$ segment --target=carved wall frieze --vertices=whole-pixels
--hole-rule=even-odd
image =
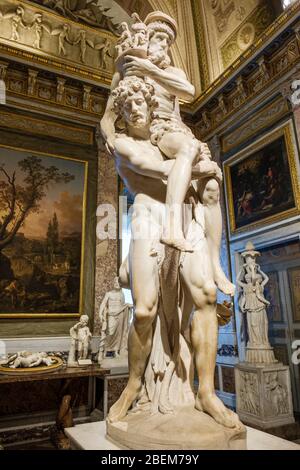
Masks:
[[[2,0],[0,7],[0,44],[8,45],[14,48],[16,56],[19,51],[25,52],[27,61],[31,59],[30,52],[38,59],[45,65],[53,63],[55,57],[60,64],[74,64],[80,69],[82,63],[82,74],[85,68],[91,68],[97,76],[107,75],[107,81],[112,78],[114,49],[117,38],[111,33],[95,30],[86,26],[80,25],[55,14],[32,6],[27,2],[20,2],[16,0]]]
[[[56,107],[58,113],[63,114],[65,109],[71,110],[78,114],[82,113],[86,116],[87,112],[95,119],[99,119],[105,108],[105,104],[107,99],[106,92],[102,89],[79,82],[70,81],[63,77],[57,76],[54,74],[48,74],[46,79],[43,72],[35,69],[27,68],[24,66],[20,68],[18,64],[7,62],[0,64],[0,77],[2,76],[5,82],[8,101],[13,96],[21,97],[28,102],[29,106],[38,103],[45,102],[45,106],[59,104],[59,108]]]
[[[0,127],[2,127],[20,131],[36,135],[42,135],[50,137],[62,139],[62,140],[84,145],[93,145],[93,131],[90,129],[85,129],[81,127],[74,127],[67,125],[63,125],[57,122],[46,120],[42,120],[27,116],[4,111],[0,110]]]
[[[125,21],[131,23],[131,18],[115,0],[96,0],[92,1],[86,0],[75,1],[65,0],[32,0],[33,2],[46,7],[55,11],[64,17],[69,18],[75,21],[87,24],[96,28],[106,29],[115,33],[118,33],[119,26],[121,22]]]

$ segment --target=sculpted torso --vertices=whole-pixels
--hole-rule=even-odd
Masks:
[[[160,162],[165,161],[161,153],[157,147],[151,144],[150,140],[138,140],[123,134],[119,134],[115,142],[115,149],[114,156],[116,167],[118,173],[125,183],[131,194],[134,196],[138,194],[146,194],[151,198],[159,202],[165,202],[166,194],[166,185],[161,179],[148,177],[137,173],[137,167],[132,165],[140,154],[147,154],[147,158],[150,160],[156,160]],[[169,162],[165,162],[166,166],[170,163]]]
[[[84,342],[88,340],[90,336],[90,332],[88,327],[78,328],[78,332],[77,334],[78,340]]]
[[[108,313],[111,314],[116,314],[121,312],[124,308],[124,297],[122,291],[111,291],[108,295]]]

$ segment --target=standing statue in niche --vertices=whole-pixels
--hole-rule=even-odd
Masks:
[[[82,315],[79,322],[74,325],[70,330],[71,341],[71,345],[68,358],[68,366],[73,366],[80,365],[80,361],[84,361],[85,365],[87,362],[92,363],[88,360],[89,350],[92,335],[88,327],[89,319],[88,315]]]
[[[169,415],[170,436],[164,431],[163,442],[174,442],[174,426],[180,421],[187,428],[185,445],[199,446],[205,419],[209,419],[212,427],[221,425],[221,433],[238,436],[243,440],[245,436],[244,428],[235,413],[226,408],[215,392],[213,384],[218,339],[217,286],[225,293],[233,294],[234,288],[220,268],[219,251],[222,229],[219,201],[219,187],[222,177],[220,169],[212,160],[207,145],[197,141],[180,117],[179,99],[193,99],[194,87],[190,84],[182,71],[170,66],[169,48],[176,38],[177,26],[173,19],[161,12],[152,12],[145,20],[148,37],[147,58],[141,58],[133,46],[118,52],[116,63],[118,70],[112,80],[112,90],[101,125],[102,134],[105,140],[107,150],[115,161],[116,167],[128,190],[134,197],[132,221],[132,235],[129,255],[120,268],[120,280],[123,288],[130,285],[134,302],[134,318],[130,330],[128,347],[129,369],[129,381],[119,400],[110,408],[107,431],[112,440],[120,420],[128,423],[127,432],[133,431],[138,416],[145,417],[139,421],[139,428],[130,444],[134,446],[138,436],[140,445],[148,445],[152,438],[158,439],[161,431],[160,420],[162,415]],[[178,202],[180,215],[181,224],[176,243],[165,240],[164,235],[170,221],[168,206],[175,193],[172,184],[171,197],[166,198],[171,186],[165,181],[174,180],[174,166],[182,181]],[[193,389],[194,356],[199,380],[199,388],[195,397]],[[152,415],[155,431],[140,431]],[[133,404],[142,414],[127,414]],[[219,444],[230,449],[230,438]],[[186,242],[190,249],[182,249]],[[214,226],[212,231],[212,213]]]
[[[121,355],[127,361],[127,347],[129,323],[129,305],[125,302],[125,298],[119,283],[119,278],[115,277],[113,285],[113,289],[105,294],[104,298],[100,306],[99,315],[101,326],[101,339],[98,360],[99,365],[103,363],[110,353],[110,359],[119,359]]]
[[[251,243],[247,243],[246,250],[242,254],[244,261],[243,266],[237,277],[237,283],[242,289],[241,295],[239,303],[241,310],[247,317],[247,328],[249,339],[247,346],[246,357],[246,362],[253,362],[272,363],[277,362],[274,356],[274,352],[270,345],[268,337],[268,320],[266,310],[269,303],[264,296],[264,289],[269,279],[267,275],[261,271],[260,267],[256,262],[256,258],[261,254],[256,251]]]

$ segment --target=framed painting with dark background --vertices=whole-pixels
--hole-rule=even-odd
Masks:
[[[230,230],[231,234],[236,234],[245,230],[252,230],[298,214],[300,210],[300,199],[298,158],[292,125],[288,123],[249,146],[244,150],[227,160],[224,164]]]
[[[39,154],[21,150],[1,147],[0,152],[0,318],[45,317],[62,317],[77,316],[82,313],[84,245],[86,198],[86,186],[88,165],[86,161],[45,154]]]

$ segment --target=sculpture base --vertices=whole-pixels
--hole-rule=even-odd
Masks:
[[[278,363],[274,355],[274,351],[272,347],[265,346],[259,347],[255,347],[247,346],[246,351],[246,362],[248,363],[255,364],[253,363],[260,364],[273,364]]]
[[[100,366],[104,369],[110,369],[112,375],[113,374],[119,373],[117,374],[124,373],[124,374],[128,373],[128,357],[127,355],[125,356],[113,357],[109,357],[105,358],[98,362]]]
[[[112,424],[107,422],[107,432],[106,437],[115,444],[123,449],[142,450],[246,450],[246,429],[243,425],[239,430],[226,428],[217,423],[208,415],[198,411],[193,406],[187,406],[176,409],[175,414],[168,414],[164,415],[160,413],[151,415],[149,411],[130,412],[122,421]]]
[[[280,363],[272,364],[251,364],[246,362],[237,365],[235,369],[237,408],[237,412],[243,423],[253,425],[261,429],[267,429],[273,427],[294,423],[293,408],[289,367]]]

